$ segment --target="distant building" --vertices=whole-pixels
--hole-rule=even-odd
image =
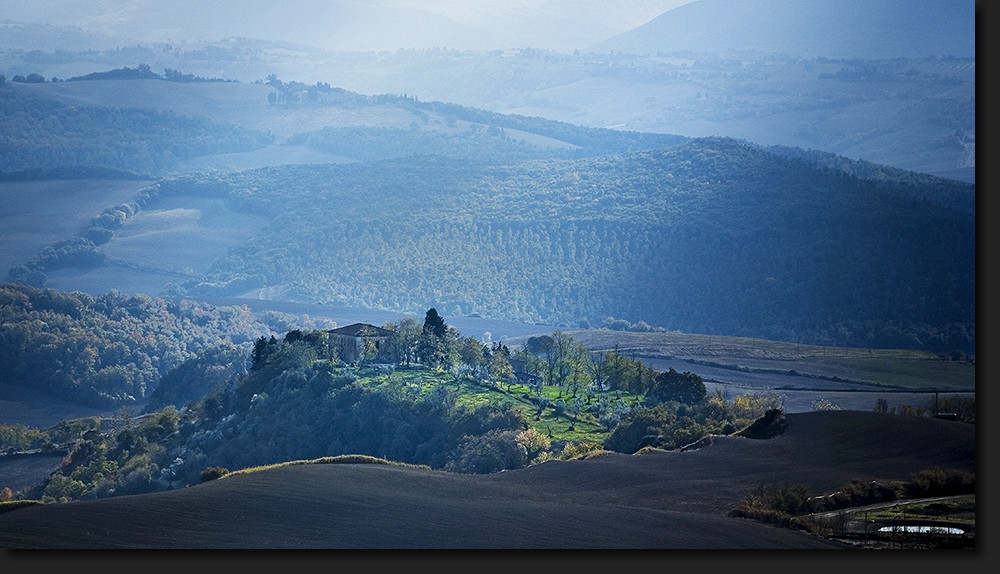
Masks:
[[[395,342],[396,332],[360,322],[340,328],[328,330],[328,345],[331,355],[346,363],[354,363],[362,357],[366,341],[370,341],[374,344],[376,355],[373,362],[384,363],[393,363],[398,362],[397,349]]]

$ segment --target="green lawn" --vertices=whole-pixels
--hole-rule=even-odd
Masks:
[[[577,415],[576,420],[568,411],[556,416],[554,406],[561,397],[568,402],[572,399],[572,391],[566,387],[544,386],[541,394],[551,402],[539,415],[537,406],[531,399],[533,391],[523,384],[504,385],[493,387],[478,383],[467,377],[462,377],[457,381],[452,374],[442,371],[419,369],[400,369],[389,375],[378,375],[372,378],[373,383],[384,383],[391,377],[406,386],[418,389],[421,394],[430,393],[440,386],[459,393],[457,404],[474,408],[483,404],[512,405],[514,409],[523,414],[530,427],[554,441],[570,443],[603,443],[609,433],[591,412],[586,412],[587,406]],[[596,401],[600,395],[606,395],[609,399],[626,401],[629,405],[642,402],[642,397],[619,391],[604,391],[592,397],[591,402]],[[578,396],[585,397],[580,391]]]

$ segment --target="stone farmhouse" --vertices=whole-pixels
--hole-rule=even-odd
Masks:
[[[372,325],[363,323],[355,323],[350,325],[328,331],[328,345],[331,355],[337,357],[342,361],[349,364],[358,361],[362,356],[366,341],[371,341],[374,345],[376,352],[375,362],[382,363],[398,363],[397,347],[395,343],[396,332]]]

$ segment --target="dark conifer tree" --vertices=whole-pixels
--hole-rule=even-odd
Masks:
[[[430,332],[435,336],[443,339],[447,331],[447,326],[442,318],[438,313],[435,308],[430,308],[426,313],[423,329],[425,333]]]

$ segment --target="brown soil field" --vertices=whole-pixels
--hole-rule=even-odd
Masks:
[[[773,439],[759,440],[732,436],[716,437],[701,449],[628,455],[607,452],[569,461],[550,461],[519,470],[483,475],[465,475],[419,468],[372,464],[313,464],[289,466],[236,475],[173,491],[30,507],[0,514],[0,549],[475,549],[852,550],[848,544],[727,515],[742,497],[765,485],[802,484],[812,495],[827,494],[854,480],[909,480],[914,472],[932,467],[976,472],[976,425],[936,419],[856,411],[816,411],[787,415],[788,430]]]

